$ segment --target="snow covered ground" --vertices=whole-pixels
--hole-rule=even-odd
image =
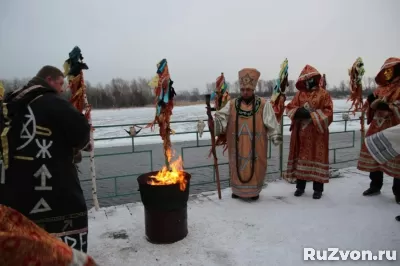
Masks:
[[[128,136],[124,129],[129,130],[129,125],[147,124],[153,120],[155,111],[154,108],[146,107],[148,108],[108,109],[110,110],[92,110],[92,116],[93,122],[95,126],[99,126],[118,125],[113,127],[97,128],[94,132],[95,139],[103,138],[126,137]],[[173,111],[172,122],[177,121],[199,120],[200,119],[207,120],[205,105],[194,105],[192,106],[175,107]],[[159,136],[145,136],[152,134],[158,134],[157,126],[154,132],[149,129],[143,129],[135,140],[135,145],[141,145],[159,143],[163,142]],[[95,141],[95,147],[99,148],[104,147],[131,145],[131,138],[111,139]],[[339,100],[333,100],[334,104],[334,111],[339,113],[334,114],[334,121],[342,120],[342,112],[346,113],[352,104],[343,98]],[[190,122],[188,123],[174,123],[170,127],[177,132],[184,132],[197,131],[197,122]],[[171,135],[171,142],[193,141],[196,140],[196,134],[191,134]],[[330,132],[344,131],[344,121],[339,122],[335,122],[330,125]],[[360,130],[360,125],[359,121],[347,121],[347,130]],[[289,128],[290,127],[286,126],[283,133],[290,136]],[[289,117],[284,117],[284,124],[290,124]],[[210,139],[210,134],[203,134],[202,139]],[[351,115],[349,119],[358,119],[358,116],[355,117]],[[204,130],[208,130],[207,122]],[[123,127],[119,126],[124,124],[127,125]],[[288,100],[286,104],[290,102]]]
[[[176,266],[199,265],[211,266],[216,265],[242,266],[251,265],[257,266],[326,265],[400,265],[400,223],[393,218],[400,213],[400,206],[396,204],[391,190],[392,179],[386,178],[382,194],[374,197],[362,197],[362,192],[369,186],[369,179],[367,175],[352,168],[341,169],[343,177],[333,179],[326,185],[323,197],[319,200],[312,199],[312,185],[308,184],[305,195],[299,198],[292,196],[296,187],[281,180],[271,183],[262,191],[259,201],[251,203],[231,198],[229,189],[223,191],[222,200],[219,200],[215,192],[203,193],[194,197],[188,204],[188,221],[189,235],[181,241],[170,245],[152,245],[145,239],[144,216],[143,206],[139,203],[103,208],[97,212],[90,209],[89,252],[100,265],[108,266],[131,265],[145,266],[160,265]],[[303,261],[303,250],[306,246],[322,250],[334,247],[344,250],[371,250],[375,256],[379,250],[397,250],[397,261]],[[114,234],[125,237],[115,239]]]

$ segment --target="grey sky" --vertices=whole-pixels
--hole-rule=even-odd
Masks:
[[[359,55],[363,58],[366,69],[366,76],[374,76],[387,58],[400,56],[400,0],[284,0],[280,1],[258,0],[145,0],[79,0],[0,0],[0,78],[26,77],[33,76],[42,65],[49,64],[61,67],[69,52],[75,45],[79,45],[90,68],[86,73],[86,79],[94,83],[110,81],[114,77],[129,79],[140,77],[150,78],[155,75],[156,63],[164,57],[168,60],[172,79],[177,90],[197,87],[203,91],[206,83],[215,81],[220,72],[224,72],[228,81],[236,80],[238,71],[245,67],[255,67],[260,71],[262,80],[276,78],[282,61],[287,57],[289,61],[289,79],[296,79],[304,66],[310,64],[326,75],[329,84],[339,84],[340,80],[348,80],[347,70]]]

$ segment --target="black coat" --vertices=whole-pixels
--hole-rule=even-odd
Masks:
[[[7,105],[7,113],[3,113],[2,119],[7,122],[7,117],[11,119],[11,127],[7,136],[8,148],[2,145],[2,152],[3,158],[8,152],[9,167],[6,171],[4,184],[0,184],[0,203],[15,209],[34,221],[52,217],[64,216],[87,211],[85,200],[78,176],[76,166],[73,162],[74,150],[80,150],[86,146],[89,141],[90,129],[87,119],[66,100],[59,96],[57,92],[40,79],[34,78],[22,89],[6,96],[4,100]],[[41,85],[33,90],[32,85]],[[2,131],[7,126],[2,122]]]

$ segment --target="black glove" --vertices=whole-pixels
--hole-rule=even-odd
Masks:
[[[390,111],[389,105],[387,103],[383,102],[379,102],[376,108],[377,110],[381,110]]]
[[[372,93],[369,95],[368,96],[367,100],[369,104],[371,104],[378,98]]]
[[[294,119],[307,119],[311,118],[310,112],[305,108],[303,107],[300,108],[299,107],[295,114]]]

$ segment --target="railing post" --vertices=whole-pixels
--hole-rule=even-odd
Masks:
[[[213,169],[213,182],[217,181],[216,180],[216,169],[214,164]]]
[[[114,196],[117,197],[118,195],[117,183],[117,179],[118,178],[114,177]]]
[[[153,163],[152,150],[150,150],[150,168],[152,172],[153,170]]]
[[[184,167],[184,147],[181,147],[181,153],[182,163],[182,167]]]
[[[280,174],[280,178],[284,177],[283,176],[283,142],[284,136],[283,131],[284,127],[283,123],[284,119],[284,116],[281,117],[280,126],[280,132],[282,136],[282,142],[279,147],[279,162]]]
[[[272,140],[270,139],[268,139],[268,157],[266,158],[270,159],[272,156]]]
[[[333,164],[336,164],[336,149],[333,149],[334,153],[334,160]]]

